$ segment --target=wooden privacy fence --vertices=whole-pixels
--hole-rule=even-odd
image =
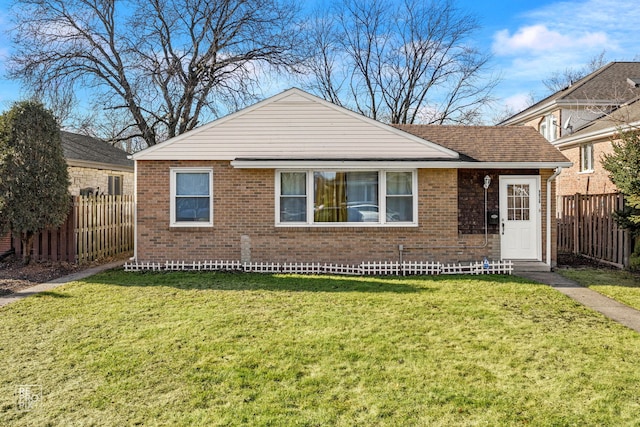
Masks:
[[[74,263],[84,263],[97,259],[116,255],[133,250],[134,238],[134,209],[133,196],[73,196],[73,202],[65,223],[57,229],[45,230],[34,237],[32,253],[32,259],[39,260],[68,261]],[[14,244],[18,256],[23,254],[20,240],[14,237]]]
[[[611,264],[621,268],[628,266],[631,249],[631,236],[628,230],[620,229],[614,218],[614,212],[624,208],[624,195],[617,193],[608,194],[559,196],[557,217],[558,231],[558,253],[570,253],[584,256]]]

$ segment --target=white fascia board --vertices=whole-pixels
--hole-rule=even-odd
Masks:
[[[394,160],[389,161],[379,160],[366,161],[350,160],[240,160],[231,160],[231,166],[237,169],[315,169],[320,168],[343,169],[408,169],[553,169],[559,167],[566,168],[571,167],[574,163],[568,162],[476,162],[417,160],[398,161]]]
[[[550,111],[557,106],[557,100],[553,100],[541,105],[535,109],[529,112],[525,115],[518,114],[504,121],[499,124],[501,126],[511,125],[512,124],[530,120],[531,119],[545,114]]]
[[[557,101],[558,106],[575,106],[573,107],[582,106],[590,107],[593,106],[616,106],[621,104],[621,100],[609,99],[611,100],[603,99],[598,100],[588,99],[572,99],[570,100],[563,100]]]

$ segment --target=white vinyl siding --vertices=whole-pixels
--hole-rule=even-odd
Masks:
[[[383,226],[417,226],[417,174],[415,170],[394,171],[380,170],[363,171],[314,169],[303,171],[276,171],[276,207],[275,220],[277,226],[355,226],[360,227]]]
[[[432,158],[453,160],[458,158],[457,153],[404,132],[304,94],[298,91],[293,91],[258,104],[138,153],[134,158],[148,160],[182,160],[199,159],[230,160],[248,158],[273,159],[329,159],[337,156],[341,159],[417,159]]]

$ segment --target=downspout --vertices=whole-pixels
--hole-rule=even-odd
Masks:
[[[134,252],[133,257],[129,260],[133,261],[137,261],[137,249],[138,245],[137,232],[137,178],[137,160],[134,160],[134,202],[133,200],[134,206]]]
[[[546,190],[547,194],[546,223],[546,264],[551,268],[551,228],[551,184],[553,180],[555,180],[562,170],[562,167],[557,167],[554,172],[547,180],[547,186]]]

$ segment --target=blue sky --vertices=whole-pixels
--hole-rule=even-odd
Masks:
[[[608,61],[640,60],[640,10],[636,0],[529,1],[515,0],[456,0],[460,9],[474,14],[478,17],[481,27],[472,43],[484,51],[492,53],[491,68],[503,78],[493,94],[500,99],[500,105],[507,105],[517,110],[523,108],[531,94],[538,99],[546,93],[541,81],[554,71],[582,67],[592,58],[604,50]],[[4,65],[11,48],[7,31],[11,27],[6,16],[9,0],[0,0],[0,110],[5,110],[22,95],[18,84],[6,80]]]

